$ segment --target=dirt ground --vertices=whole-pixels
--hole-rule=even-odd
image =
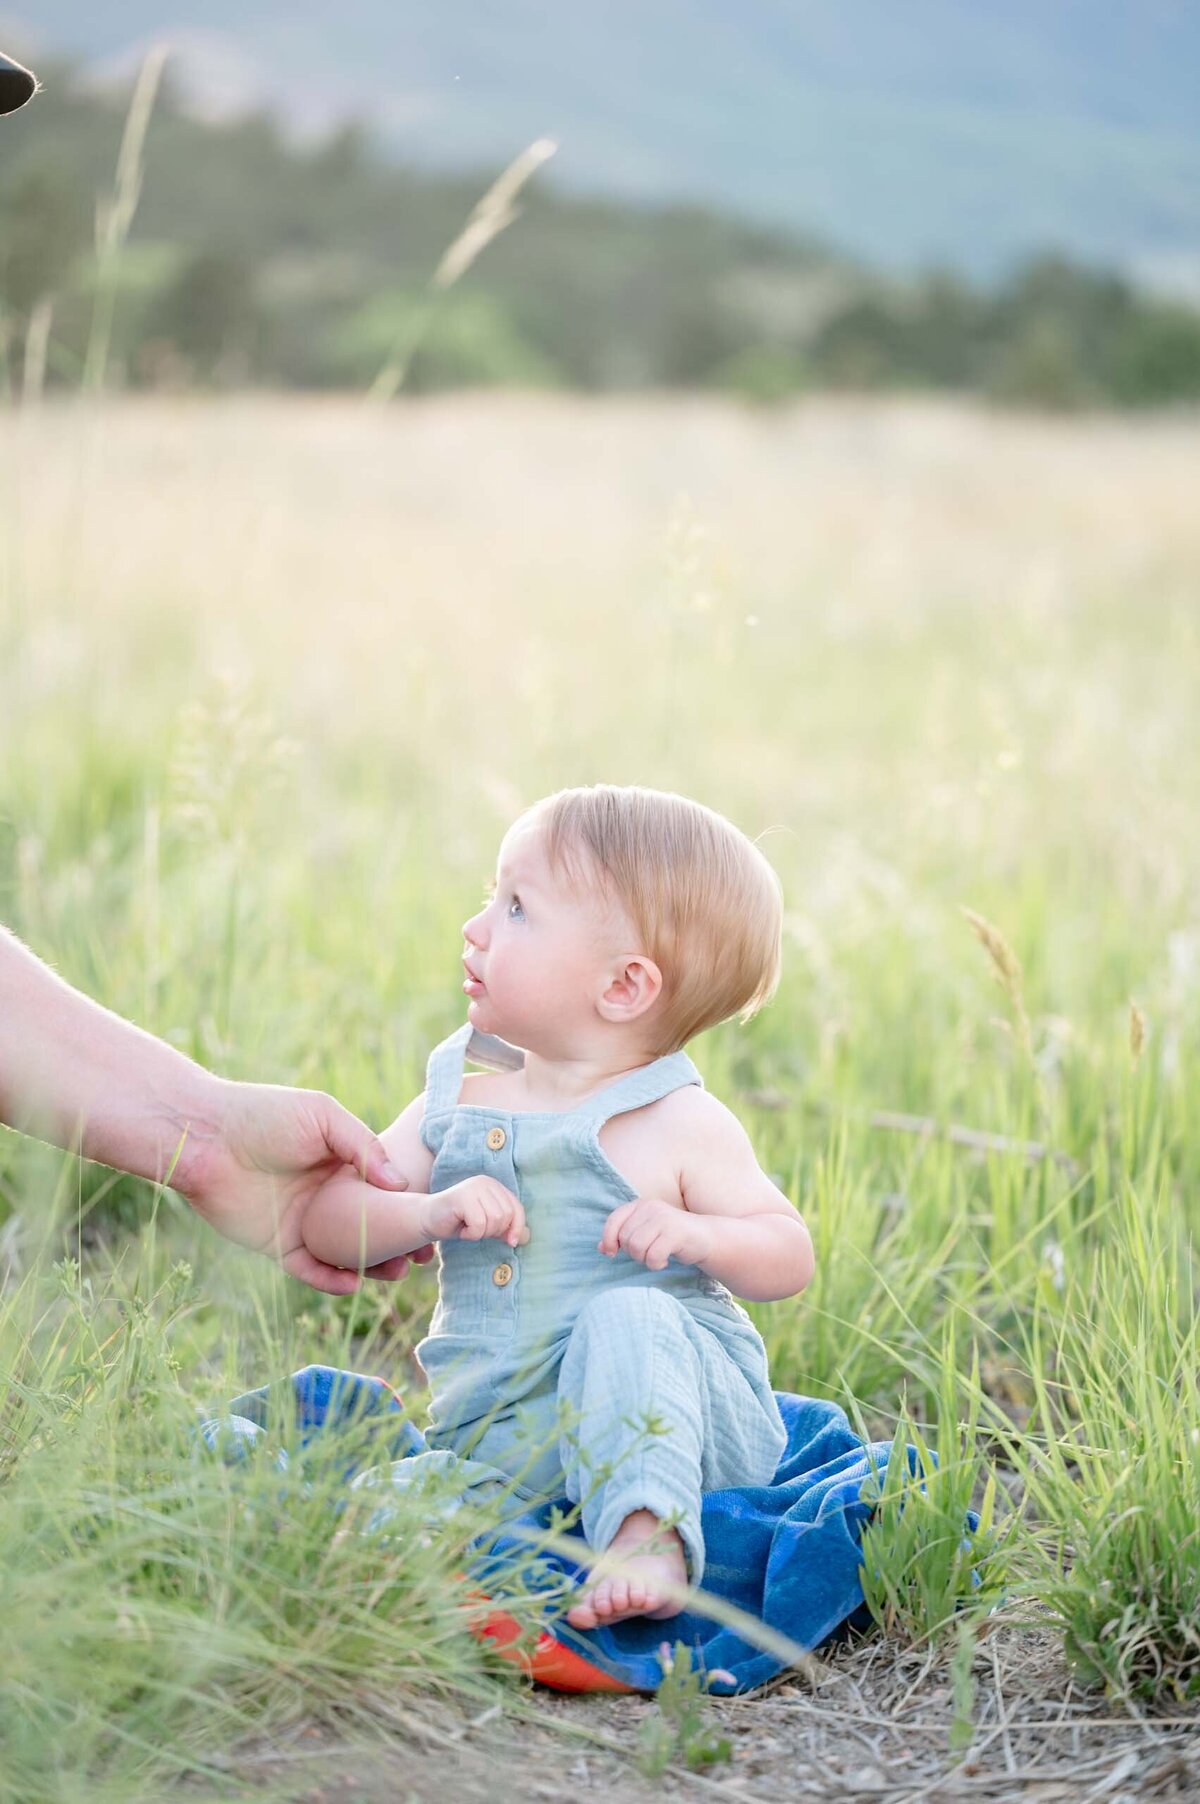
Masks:
[[[308,1723],[238,1759],[238,1790],[306,1804],[484,1804],[484,1800],[594,1797],[633,1803],[665,1795],[698,1802],[722,1795],[738,1804],[809,1798],[881,1798],[895,1804],[964,1799],[1130,1803],[1145,1799],[1200,1799],[1200,1708],[1133,1716],[1074,1686],[1055,1637],[1048,1629],[996,1622],[980,1640],[974,1659],[974,1734],[964,1752],[950,1751],[954,1696],[947,1656],[900,1652],[881,1638],[839,1647],[823,1657],[811,1680],[789,1677],[756,1696],[712,1702],[713,1721],[733,1747],[730,1761],[696,1773],[675,1762],[659,1777],[644,1777],[635,1764],[642,1724],[657,1708],[652,1699],[515,1694],[511,1712],[497,1705],[475,1715],[431,1714],[378,1700],[379,1742],[350,1744],[332,1728]]]

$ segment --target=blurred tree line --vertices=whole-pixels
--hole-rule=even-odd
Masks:
[[[959,390],[1052,407],[1156,405],[1200,397],[1200,311],[1137,291],[1126,280],[1045,257],[995,291],[980,291],[942,272],[904,284],[873,275],[827,249],[694,207],[642,209],[561,196],[539,177],[524,194],[520,220],[491,244],[460,286],[441,299],[429,331],[420,336],[428,278],[490,178],[419,174],[388,162],[360,126],[348,125],[317,146],[293,143],[267,113],[214,124],[189,115],[168,90],[159,97],[147,140],[143,188],[132,232],[120,256],[109,378],[136,387],[255,384],[309,387],[368,386],[399,345],[421,337],[407,381],[411,390],[484,383],[584,388],[717,387],[768,402],[811,388]],[[6,123],[0,146],[0,359],[14,388],[25,378],[72,384],[80,379],[96,295],[96,198],[111,187],[126,104],[83,86],[62,68],[42,71],[47,89],[26,114]]]

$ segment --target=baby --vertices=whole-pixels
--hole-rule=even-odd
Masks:
[[[411,1189],[360,1201],[360,1185],[325,1186],[302,1228],[312,1254],[337,1266],[366,1266],[438,1242],[441,1290],[430,1333],[417,1350],[431,1389],[429,1444],[478,1462],[525,1498],[566,1496],[579,1506],[590,1550],[608,1555],[567,1617],[583,1629],[641,1614],[661,1618],[677,1613],[681,1586],[702,1580],[701,1494],[712,1489],[770,1483],[786,1441],[760,1336],[735,1298],[775,1300],[803,1291],[814,1271],[811,1237],[791,1203],[760,1168],[741,1124],[707,1090],[683,1046],[697,1033],[735,1014],[745,1019],[770,997],[778,980],[782,911],[778,881],[763,855],[728,821],[696,802],[646,789],[600,786],[559,792],[524,813],[504,837],[489,901],[464,927],[468,1023],[432,1052],[425,1089],[382,1138]]]

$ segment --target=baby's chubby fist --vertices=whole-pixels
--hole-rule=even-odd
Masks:
[[[430,1197],[421,1206],[421,1227],[431,1240],[456,1238],[475,1241],[485,1238],[501,1239],[514,1248],[528,1242],[530,1237],[520,1199],[495,1179],[476,1175]]]
[[[712,1256],[712,1236],[705,1223],[682,1207],[657,1198],[640,1198],[620,1206],[609,1215],[599,1245],[600,1251],[612,1257],[622,1250],[651,1270],[663,1270],[672,1257],[686,1264],[700,1264]]]

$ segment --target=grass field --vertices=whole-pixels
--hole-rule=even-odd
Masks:
[[[1200,1685],[1200,1366],[1195,1250],[1200,1217],[1200,522],[1197,420],[1058,423],[929,405],[826,403],[761,415],[704,402],[585,403],[506,397],[371,408],[350,401],[171,401],[0,416],[0,916],[74,982],[226,1074],[319,1085],[382,1125],[420,1088],[425,1052],[460,1019],[458,925],[475,906],[502,830],[522,803],[564,783],[634,780],[696,794],[763,840],[787,894],[786,978],[776,1002],[747,1028],[721,1028],[693,1050],[814,1227],[819,1272],[805,1298],[758,1309],[778,1385],[852,1402],[873,1434],[923,1432],[943,1457],[925,1496],[880,1512],[871,1592],[890,1647],[950,1706],[925,1755],[1016,1781],[1012,1737],[982,1649],[1007,1622],[1047,1652],[1026,1690],[1125,1721],[1148,1711],[1186,1724]],[[413,1393],[412,1347],[432,1300],[428,1273],[350,1306],[319,1299],[208,1234],[175,1199],[0,1133],[0,1534],[0,1792],[32,1798],[156,1798],[179,1776],[204,1796],[262,1781],[248,1748],[303,1720],[348,1747],[383,1729],[401,1742],[502,1702],[504,1721],[534,1707],[464,1635],[455,1545],[412,1538],[384,1563],[363,1537],[329,1538],[328,1485],[231,1474],[192,1451],[193,1420],[247,1384],[319,1358],[385,1370]],[[946,1531],[994,1472],[1002,1616],[981,1625]],[[740,1758],[768,1717],[735,1707]],[[596,1720],[556,1706],[554,1734]]]

